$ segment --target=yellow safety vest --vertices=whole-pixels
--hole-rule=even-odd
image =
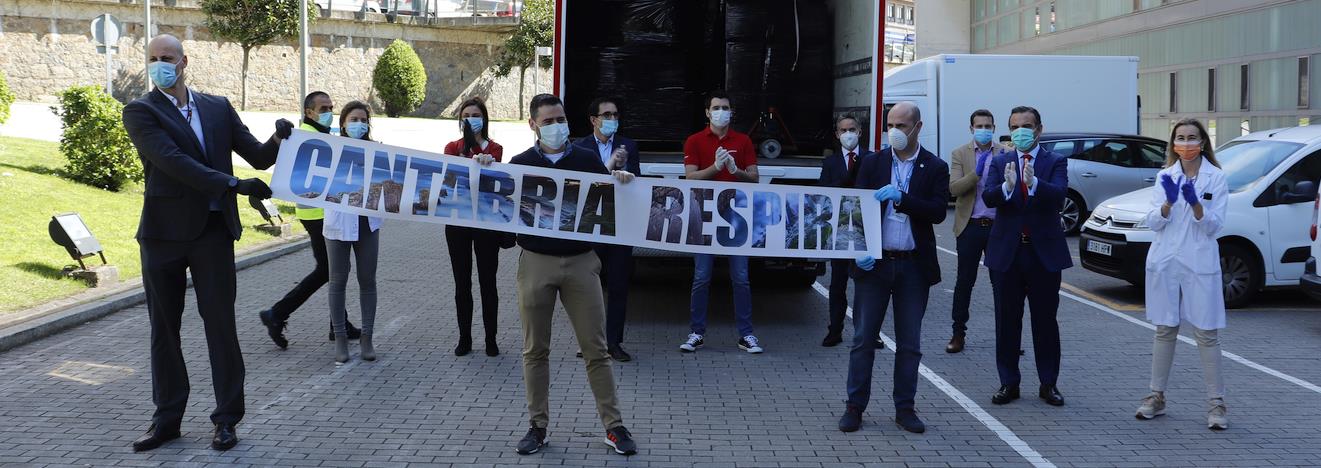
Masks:
[[[295,210],[295,215],[297,219],[310,221],[315,220],[322,220],[324,217],[324,209],[297,204]],[[300,129],[315,132],[319,132],[319,129],[305,122],[300,124]]]

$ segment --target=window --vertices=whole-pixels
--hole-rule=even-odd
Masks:
[[[1207,112],[1216,112],[1216,70],[1213,68],[1208,69],[1208,81]]]
[[[1053,143],[1053,146],[1048,146],[1047,149],[1070,158],[1074,159],[1091,161],[1090,157],[1094,156],[1094,148],[1101,143],[1100,140],[1075,140],[1071,141],[1061,141]]]
[[[1250,110],[1250,103],[1249,68],[1248,64],[1240,65],[1240,110],[1245,111]]]
[[[1308,155],[1294,165],[1271,184],[1253,204],[1258,207],[1282,204],[1309,203],[1313,202],[1317,183],[1321,181],[1321,150]],[[1312,189],[1306,194],[1294,194],[1297,184],[1305,181],[1312,181]]]
[[[890,4],[888,7],[888,13],[886,19],[886,21],[891,23],[896,22],[896,5]]]
[[[1104,144],[1098,145],[1086,151],[1083,159],[1099,163],[1123,167],[1147,167],[1141,161],[1140,157],[1131,143],[1115,140],[1113,141],[1106,141]]]
[[[1298,57],[1298,99],[1297,108],[1306,108],[1310,107],[1310,71],[1309,69],[1310,63],[1309,57]]]
[[[1169,112],[1174,113],[1178,112],[1177,105],[1177,73],[1171,72],[1169,75]]]
[[[1166,158],[1166,147],[1153,143],[1140,143],[1141,153],[1137,163],[1139,167],[1152,168],[1163,168]]]
[[[1075,153],[1076,142],[1067,140],[1066,141],[1048,142],[1042,144],[1042,148],[1066,157],[1073,157]]]

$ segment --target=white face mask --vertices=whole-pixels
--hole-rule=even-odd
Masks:
[[[907,148],[909,143],[907,134],[897,128],[891,128],[888,133],[889,144],[894,150],[902,151]]]
[[[856,148],[860,137],[856,131],[851,131],[842,133],[839,138],[841,143],[845,149],[852,150]]]
[[[710,114],[710,119],[711,123],[714,127],[721,128],[727,127],[729,125],[732,115],[732,111],[728,110],[713,110]]]
[[[570,131],[567,123],[556,123],[539,127],[540,140],[543,145],[552,148],[562,148],[566,142]]]

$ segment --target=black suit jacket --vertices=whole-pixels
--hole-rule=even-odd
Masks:
[[[240,238],[242,230],[238,215],[235,193],[230,188],[234,180],[231,153],[237,153],[257,169],[266,169],[275,163],[280,141],[273,137],[264,144],[254,138],[226,98],[192,91],[201,122],[205,144],[204,148],[179,110],[156,88],[145,95],[128,104],[123,111],[123,124],[142,161],[146,181],[143,207],[136,237],[140,239],[186,241],[197,239],[202,235],[210,216],[210,202],[218,198],[228,230],[235,240]]]
[[[862,162],[865,158],[873,153],[858,146],[855,150],[857,163],[851,171],[846,166],[844,159],[847,153],[832,155],[823,159],[821,171],[817,185],[824,187],[840,187],[853,188],[856,181],[856,177]]]
[[[626,137],[617,134],[613,136],[611,152],[622,146],[626,149],[627,153],[624,170],[625,170],[637,176],[641,176],[640,161],[640,157],[637,145],[634,141]],[[599,156],[599,151],[595,134],[590,134],[574,142],[579,148],[590,150],[591,153]]]
[[[917,262],[929,284],[933,285],[941,282],[941,274],[937,256],[933,225],[942,223],[946,219],[949,194],[948,185],[949,177],[947,164],[923,147],[917,156],[908,188],[897,208],[898,212],[908,215],[916,248]],[[861,161],[855,187],[862,189],[878,189],[891,183],[893,150],[888,148],[878,153],[869,154]],[[881,213],[882,226],[889,220]]]

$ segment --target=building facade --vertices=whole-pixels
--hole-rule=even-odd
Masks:
[[[1193,116],[1207,122],[1218,145],[1247,132],[1321,122],[1321,97],[1312,92],[1321,87],[1321,0],[963,0],[969,10],[969,51],[973,53],[1006,54],[1118,55],[1139,57],[1139,90],[1141,106],[1141,133],[1167,140],[1173,120]]]

